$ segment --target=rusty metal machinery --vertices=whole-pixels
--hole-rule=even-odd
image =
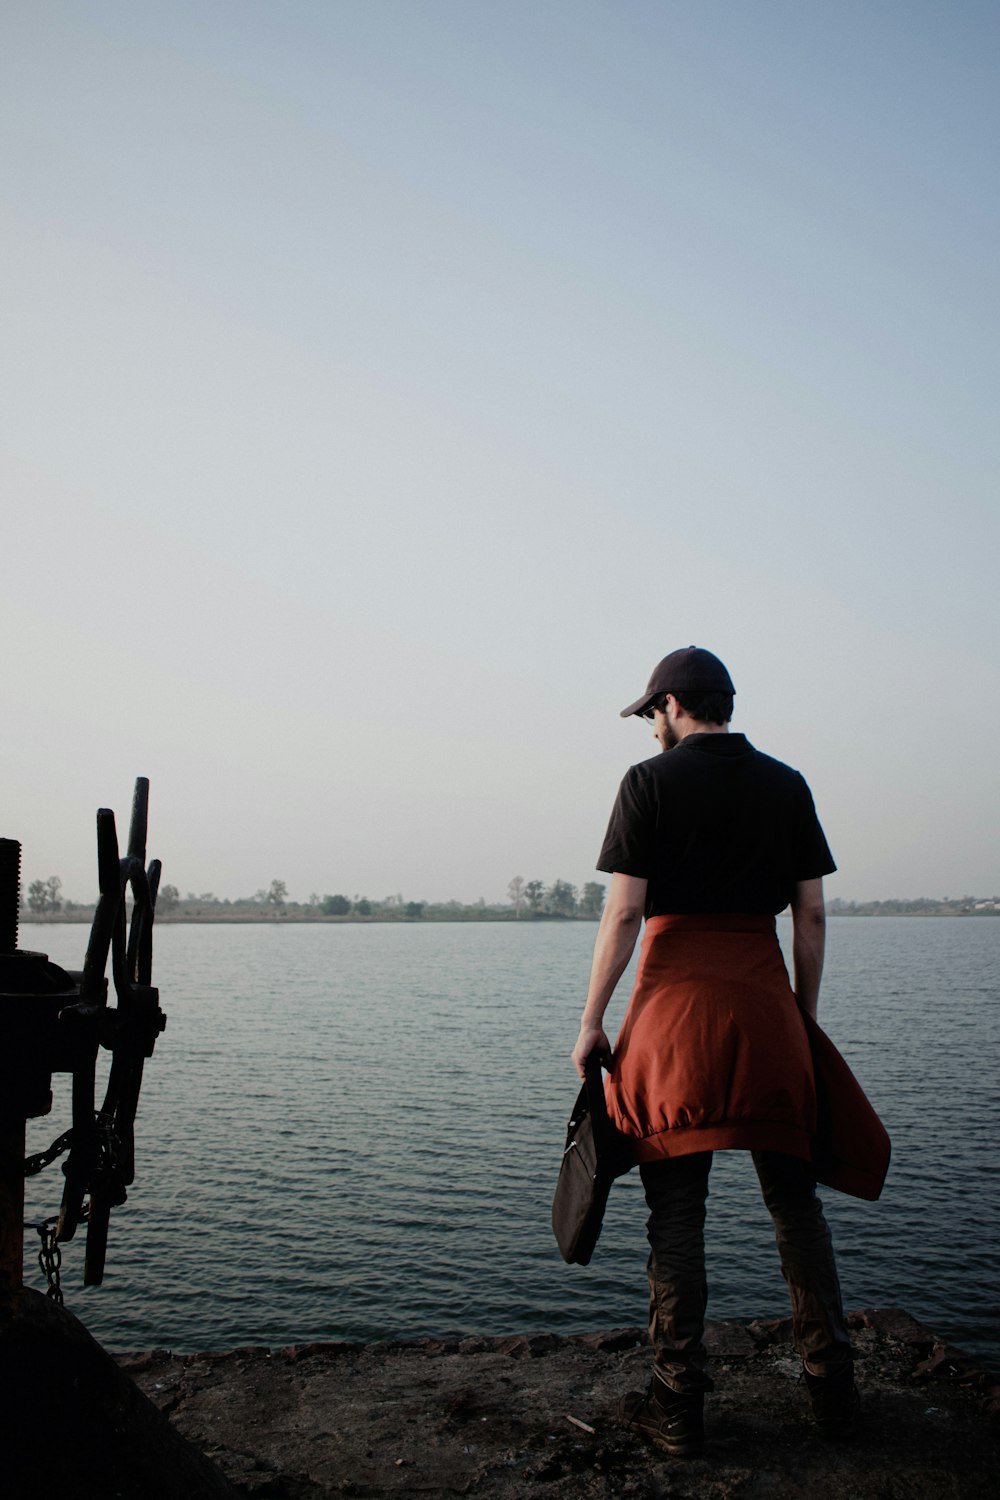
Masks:
[[[65,970],[42,954],[18,948],[20,845],[13,839],[0,839],[0,1244],[0,1291],[14,1291],[21,1286],[23,1245],[23,1180],[68,1151],[61,1208],[42,1232],[51,1266],[58,1244],[72,1239],[80,1222],[87,1222],[84,1285],[99,1285],[103,1279],[111,1208],[124,1203],[135,1175],[134,1122],[145,1063],[166,1020],[151,982],[153,925],[160,872],[159,860],[145,865],[149,783],[140,777],[135,784],[127,852],[120,857],[114,814],[108,808],[97,811],[99,895],[82,970]],[[24,1159],[25,1121],[50,1112],[52,1073],[72,1075],[72,1125],[48,1150]],[[96,1061],[101,1046],[112,1053],[103,1103],[96,1108]],[[109,956],[117,1005],[109,1006],[106,972]]]

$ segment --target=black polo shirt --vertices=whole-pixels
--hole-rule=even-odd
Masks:
[[[674,748],[630,768],[622,782],[596,868],[649,880],[646,917],[676,913],[735,912],[778,914],[790,903],[797,881],[825,876],[836,869],[804,778],[792,768],[755,750],[741,733],[704,733],[687,736]]]

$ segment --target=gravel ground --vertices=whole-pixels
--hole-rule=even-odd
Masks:
[[[616,1423],[617,1398],[649,1380],[649,1354],[642,1331],[626,1330],[568,1338],[552,1336],[296,1346],[280,1350],[244,1349],[221,1355],[175,1356],[160,1350],[117,1359],[180,1433],[216,1463],[239,1493],[263,1500],[320,1500],[324,1497],[470,1496],[501,1500],[534,1495],[545,1500],[582,1500],[586,1497],[719,1500],[740,1497],[885,1500],[944,1500],[1000,1494],[1000,1384],[896,1308],[852,1315],[863,1416],[852,1441],[835,1447],[816,1438],[787,1322],[716,1323],[709,1326],[716,1390],[706,1405],[706,1457],[682,1462],[656,1453]]]

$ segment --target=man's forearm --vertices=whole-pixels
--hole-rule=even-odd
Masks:
[[[607,904],[602,915],[596,939],[589,985],[578,1037],[572,1055],[577,1072],[583,1077],[586,1059],[595,1052],[610,1063],[611,1045],[603,1029],[603,1016],[615,988],[631,957],[642,923],[647,887],[645,879],[614,873]]]
[[[601,1026],[605,1011],[616,986],[631,958],[642,923],[642,913],[629,913],[621,915],[605,912],[597,936],[587,997],[580,1026]]]
[[[797,882],[791,902],[793,925],[793,968],[795,996],[800,1007],[815,1019],[817,1014],[819,991],[823,968],[825,941],[825,908],[822,877]]]
[[[795,918],[793,938],[793,965],[795,994],[798,1003],[813,1019],[817,1016],[820,985],[823,969],[825,946],[825,915],[821,912],[811,912]]]

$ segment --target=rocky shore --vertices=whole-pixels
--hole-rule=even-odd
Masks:
[[[181,1356],[160,1350],[118,1357],[118,1362],[182,1435],[216,1463],[238,1494],[262,1500],[320,1500],[329,1497],[471,1496],[491,1500],[581,1500],[585,1497],[648,1500],[734,1500],[738,1497],[886,1500],[947,1500],[1000,1493],[1000,1382],[897,1308],[852,1314],[864,1417],[850,1443],[833,1447],[816,1438],[786,1321],[710,1324],[716,1391],[706,1408],[706,1457],[686,1463],[659,1455],[617,1425],[618,1396],[648,1380],[649,1356],[641,1329],[582,1335],[321,1344]]]

